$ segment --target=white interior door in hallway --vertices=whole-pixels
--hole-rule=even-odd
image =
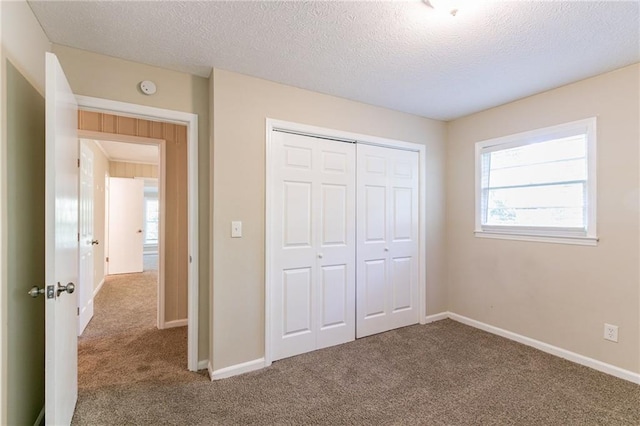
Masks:
[[[93,168],[94,156],[86,141],[80,140],[79,186],[79,237],[78,241],[79,247],[79,266],[78,319],[79,323],[77,335],[81,335],[93,316],[94,264],[93,246],[99,242],[94,239],[94,202],[93,179]]]
[[[417,152],[359,144],[357,148],[357,216],[357,338],[417,323],[420,311],[418,282],[419,220],[418,190],[419,186],[419,156]]]
[[[110,177],[109,186],[109,255],[109,274],[136,273],[143,271],[143,228],[144,216],[143,212],[144,194],[144,180],[140,179]]]
[[[271,294],[272,318],[272,341],[273,359],[278,359],[354,340],[355,332],[355,145],[276,131],[272,133],[273,207],[271,281],[273,285]]]

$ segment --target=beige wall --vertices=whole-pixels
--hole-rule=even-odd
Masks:
[[[145,164],[114,161],[109,161],[109,172],[111,177],[122,177],[133,178],[137,177],[154,178],[158,178],[158,166],[151,164]]]
[[[105,240],[104,236],[105,232],[105,176],[109,171],[109,162],[102,150],[93,140],[82,140],[92,152],[94,157],[93,162],[94,212],[94,239],[98,240],[99,244],[94,246],[93,252],[94,290],[98,288],[102,283],[105,277],[104,263],[105,261]]]
[[[37,166],[33,174],[21,180],[7,180],[8,174],[12,177],[22,172],[15,165],[25,163],[27,157],[33,161],[26,165],[28,171],[43,162],[44,150],[44,54],[52,47],[25,1],[11,2],[1,1],[0,6],[0,254],[0,352],[1,356],[0,375],[0,424],[33,424],[42,409],[44,401],[44,319],[44,300],[30,300],[25,293],[34,284],[44,285],[44,244],[42,232],[44,224],[44,178]],[[9,194],[19,200],[17,204],[7,202]],[[26,210],[18,212],[17,207]]]
[[[199,235],[199,262],[200,266],[199,283],[199,360],[208,359],[209,313],[209,241],[205,236],[209,235],[209,111],[209,79],[203,78],[80,50],[54,44],[53,49],[60,61],[73,91],[77,94],[167,109],[194,113],[198,115],[199,161],[198,165]],[[153,80],[159,89],[155,95],[149,96],[142,94],[137,85],[141,80]]]
[[[429,314],[446,310],[446,298],[441,266],[442,226],[444,201],[443,188],[443,173],[445,124],[440,122],[380,108],[216,69],[213,75],[213,149],[212,153],[213,183],[213,307],[212,323],[213,347],[213,368],[217,369],[261,358],[264,354],[264,316],[265,168],[265,118],[271,118],[423,144],[427,146],[428,170],[427,204],[428,208],[427,296]],[[231,220],[243,220],[243,239],[231,239],[229,230]]]
[[[639,92],[640,67],[635,65],[450,122],[448,128],[447,153],[447,217],[448,305],[450,311],[635,372],[640,372],[640,313],[639,238],[640,232],[639,201]],[[597,224],[600,241],[597,247],[576,246],[544,243],[482,239],[474,237],[474,142],[594,116],[597,117]],[[619,344],[603,340],[604,322],[619,325]]]

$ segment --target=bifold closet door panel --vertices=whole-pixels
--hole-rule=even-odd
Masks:
[[[419,322],[418,285],[418,269],[419,189],[419,154],[415,152],[360,144],[357,149],[357,337],[363,337]]]
[[[355,336],[355,148],[351,144],[273,131],[271,142],[272,179],[271,226],[271,309],[272,359],[274,360],[353,340]]]

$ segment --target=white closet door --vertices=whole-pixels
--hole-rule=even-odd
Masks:
[[[365,145],[357,145],[357,217],[357,338],[417,323],[419,319],[418,286],[418,223],[419,154],[415,152]]]
[[[317,349],[351,341],[355,338],[355,149],[351,144],[279,132],[272,132],[272,240],[271,253],[272,359],[276,360]]]

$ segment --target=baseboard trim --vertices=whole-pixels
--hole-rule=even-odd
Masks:
[[[552,345],[506,330],[457,314],[449,312],[447,317],[453,320],[482,330],[520,343],[537,349],[550,354],[596,370],[640,385],[640,374],[619,367]]]
[[[449,317],[449,312],[442,312],[440,313],[426,316],[424,319],[424,324],[428,324],[434,322],[446,319],[450,318]]]
[[[209,361],[205,359],[206,360],[199,360],[197,364],[197,369],[198,371],[208,369],[209,363]]]
[[[238,375],[261,369],[265,367],[265,358],[261,358],[255,360],[227,367],[213,371],[211,366],[209,363],[209,368],[210,376],[212,380],[217,380],[227,378]]]
[[[105,278],[103,278],[95,289],[94,288],[93,297],[95,298],[96,296],[102,288],[105,282]]]
[[[182,320],[177,320],[165,322],[161,328],[162,329],[174,328],[179,327],[187,326],[188,324],[188,319],[180,319]]]
[[[43,406],[35,422],[34,421],[34,426],[39,426],[44,424],[45,408],[45,406]]]

